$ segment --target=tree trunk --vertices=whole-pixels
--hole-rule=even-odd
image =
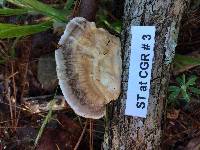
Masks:
[[[183,14],[187,9],[189,5],[190,0],[126,0],[125,5],[122,38],[122,53],[123,65],[122,86],[122,90],[119,99],[108,106],[106,120],[106,131],[103,146],[105,150],[115,149],[116,150],[151,149],[155,150],[157,149],[161,149],[161,143],[162,131],[164,122],[165,106],[166,102],[165,101],[168,83],[170,75],[170,63],[173,58],[175,51],[181,19]],[[128,84],[129,54],[130,56],[131,35],[130,30],[132,25],[136,26],[140,25],[144,26],[148,25],[152,25],[156,26],[156,31],[154,53],[154,60],[152,72],[151,86],[149,99],[148,110],[147,118],[132,117],[124,116],[126,101],[126,95]]]

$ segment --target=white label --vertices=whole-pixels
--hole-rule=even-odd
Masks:
[[[128,83],[127,100],[126,105],[125,114],[128,115],[146,118],[149,95],[150,84],[152,65],[153,58],[154,56],[155,30],[155,26],[132,26],[131,29],[132,38],[131,41],[131,53],[130,57],[129,76]]]

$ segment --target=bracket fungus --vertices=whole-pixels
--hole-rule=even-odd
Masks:
[[[90,118],[97,119],[103,117],[105,113],[106,104],[113,100],[117,99],[120,93],[121,75],[122,66],[121,61],[121,47],[119,38],[112,35],[108,32],[101,28],[96,28],[95,22],[89,22],[84,18],[80,17],[76,17],[70,21],[67,25],[65,30],[59,42],[59,48],[55,51],[55,55],[57,70],[57,74],[62,92],[66,100],[71,107],[75,112],[77,114],[86,118]]]

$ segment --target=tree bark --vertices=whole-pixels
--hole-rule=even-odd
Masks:
[[[189,0],[126,0],[125,3],[122,37],[121,36],[122,48],[123,71],[122,76],[122,89],[121,94],[118,100],[112,103],[108,106],[106,120],[106,129],[103,147],[106,150],[114,149],[115,150],[151,149],[155,150],[157,149],[161,149],[162,129],[163,129],[166,98],[167,87],[170,76],[170,64],[173,58],[175,51],[181,19],[183,14],[187,9],[191,1]],[[156,26],[156,31],[154,53],[154,60],[152,72],[151,86],[150,93],[147,118],[132,117],[128,116],[124,116],[126,101],[126,95],[128,84],[128,80],[129,58],[131,50],[131,35],[130,30],[132,25],[136,26],[141,25],[143,26],[152,25]]]

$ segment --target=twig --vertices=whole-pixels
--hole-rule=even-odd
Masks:
[[[7,60],[5,59],[9,58],[8,54],[6,53],[8,50],[5,43],[4,42],[0,40],[0,53],[2,54],[2,58],[5,57],[4,59]],[[5,50],[5,51],[4,52],[4,50]]]
[[[8,81],[9,80],[6,76],[5,81],[5,90],[6,88],[5,92],[7,94],[5,95],[7,102],[8,100],[10,113],[11,122],[12,126],[14,124],[13,113],[12,104],[10,96],[10,93]]]
[[[19,109],[18,114],[18,115],[16,119],[15,118],[16,122],[16,127],[17,127],[20,116],[21,111]],[[16,108],[16,107],[15,106],[15,108]]]
[[[93,123],[91,118],[90,121],[90,141],[89,139],[90,150],[93,150]]]
[[[56,144],[57,150],[60,150],[59,146]]]
[[[26,111],[30,113],[32,112],[29,110],[29,109],[17,106],[16,107],[17,108],[21,111],[22,109],[22,111]],[[1,103],[9,106],[9,103],[1,102],[0,101],[0,105]],[[37,113],[38,116],[45,117],[45,116],[39,113]],[[55,119],[51,119],[57,121],[61,126],[62,124],[58,121],[60,120]],[[8,121],[6,122],[12,121],[12,119],[11,119]],[[18,118],[20,113],[20,111],[18,114]],[[7,121],[2,121],[4,122],[0,122],[1,123],[5,122]],[[10,107],[14,107],[13,105]]]
[[[72,17],[74,17],[78,15],[78,10],[80,6],[81,0],[77,0],[75,3],[75,5],[72,13]]]
[[[50,107],[50,102],[52,99],[52,95],[42,95],[44,96],[31,97],[27,98],[23,98],[23,102],[26,108],[28,108],[32,114],[38,113],[45,112],[49,111]],[[52,106],[52,110],[60,110],[69,108],[63,96],[54,96],[54,100],[56,101],[54,105]]]
[[[13,78],[15,75],[19,73],[20,72],[16,72],[11,75],[6,78],[8,79]]]
[[[23,80],[22,78],[22,82],[20,86],[21,86],[20,100],[21,103],[23,98],[25,86],[25,81],[27,76],[28,68],[28,63],[25,63],[25,71],[23,72],[24,74],[22,76]],[[22,73],[21,71],[20,73]]]
[[[87,121],[86,119],[85,125],[82,132],[80,137],[79,138],[79,139],[74,148],[74,150],[77,150],[81,141],[86,130],[87,125]]]
[[[23,128],[28,128],[26,126],[22,127],[18,127],[8,126],[0,126],[0,129],[7,129],[5,128],[13,129],[18,128],[16,129]]]
[[[16,89],[15,80],[15,76],[12,76],[12,81],[13,85],[12,83],[13,89],[13,94],[14,102],[13,100],[14,106],[14,122],[15,128],[17,126],[16,121],[17,116],[16,111]],[[11,73],[14,74],[14,71],[13,62],[11,62]]]

